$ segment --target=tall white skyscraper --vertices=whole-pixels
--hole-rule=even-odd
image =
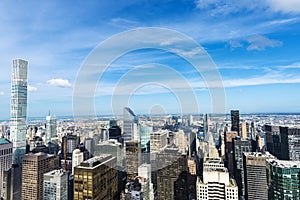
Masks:
[[[12,74],[11,91],[11,97],[10,120],[10,139],[13,143],[13,164],[22,164],[22,156],[26,151],[26,129],[27,101],[27,76],[28,62],[20,59],[15,59],[17,60],[13,60]]]
[[[46,144],[52,140],[50,139],[56,137],[57,133],[56,128],[56,117],[49,114],[50,115],[46,117]]]
[[[138,119],[136,115],[134,113],[129,107],[125,107],[123,111],[123,126],[124,140],[125,144],[127,141],[136,140],[140,140],[138,132]]]

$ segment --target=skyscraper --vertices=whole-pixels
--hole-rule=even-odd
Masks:
[[[44,199],[47,200],[68,200],[68,174],[63,170],[53,170],[44,174]]]
[[[134,180],[138,174],[138,167],[140,166],[141,162],[141,152],[140,143],[137,141],[128,141],[130,142],[126,142],[126,166],[127,178],[127,182],[131,180]]]
[[[239,132],[239,125],[240,121],[239,116],[239,110],[231,110],[231,131],[237,131],[238,133],[238,135],[240,135]]]
[[[72,174],[74,174],[74,168],[79,165],[80,165],[80,163],[84,161],[84,156],[83,151],[82,153],[79,149],[75,149],[73,152],[72,157]]]
[[[227,168],[225,168],[223,162],[222,164],[221,159],[213,158],[207,158],[204,163],[203,168],[203,178],[198,177],[197,180],[197,200],[207,200],[211,199],[220,200],[238,200],[238,188],[234,180],[230,178]]]
[[[22,177],[22,200],[43,200],[43,191],[44,173],[51,171],[59,167],[59,160],[57,156],[43,153],[38,153],[34,154],[30,153],[31,154],[25,154],[23,158]]]
[[[62,168],[63,168],[68,171],[71,171],[72,169],[72,159],[73,151],[79,146],[80,142],[80,138],[76,135],[69,135],[69,134],[65,136],[62,139],[61,156],[62,156],[61,163]]]
[[[52,140],[50,139],[56,137],[57,133],[56,128],[56,118],[55,116],[51,116],[49,112],[49,116],[46,117],[46,144]]]
[[[2,190],[2,185],[3,171],[4,171],[11,167],[12,161],[12,151],[13,145],[10,141],[5,138],[0,138],[0,196],[1,198]]]
[[[157,176],[157,190],[158,200],[188,199],[188,192],[187,177],[188,173],[187,158],[186,154],[184,154],[178,151],[178,148],[167,147],[162,151],[157,154],[156,164]]]
[[[236,182],[238,186],[239,192],[239,196],[244,197],[245,195],[245,188],[244,177],[243,158],[243,153],[247,152],[251,152],[252,150],[251,140],[247,139],[242,139],[241,137],[237,137],[233,139],[233,152],[234,160],[233,158],[234,164],[234,175]]]
[[[10,200],[21,199],[21,187],[22,183],[21,179],[22,175],[21,166],[20,168],[17,164],[13,164],[10,168],[3,171],[3,176],[2,178],[3,182],[2,193],[2,197],[6,200]]]
[[[209,131],[210,120],[208,114],[205,114],[203,118],[203,126],[204,132],[203,130],[204,134],[204,136],[205,138],[208,133]]]
[[[116,158],[110,155],[104,154],[103,155],[94,157],[82,162],[79,166],[75,167],[74,174],[74,200],[95,199],[93,200],[100,199],[113,200],[118,199],[117,196],[118,188],[117,177],[116,162]]]
[[[27,104],[27,76],[28,62],[20,59],[15,59],[17,60],[13,60],[12,74],[11,91],[11,96],[10,119],[10,139],[13,144],[13,164],[22,164],[22,157],[26,152],[26,131],[27,127],[26,126]]]
[[[144,124],[146,125],[142,125],[138,126],[140,127],[140,135],[141,147],[143,152],[150,152],[150,135],[152,131],[153,133],[153,127],[152,125],[148,125]]]
[[[283,157],[282,159],[286,159],[296,161],[300,161],[300,128],[298,127],[280,127],[281,146],[281,150]]]
[[[268,198],[268,190],[267,179],[266,164],[266,160],[269,156],[268,155],[257,152],[247,152],[249,153],[244,153],[243,159],[244,167],[244,172],[245,192],[245,196],[246,200],[258,199],[261,200],[267,200]]]
[[[167,146],[168,140],[167,141],[169,131],[167,130],[159,130],[155,132],[152,132],[150,135],[150,149],[151,153],[157,153]]]
[[[134,113],[129,107],[125,107],[123,110],[123,130],[124,140],[125,144],[127,141],[135,140],[139,140],[137,126],[138,122],[138,118],[137,117]]]
[[[268,159],[267,162],[267,167],[266,165],[267,170],[269,191],[269,199],[272,200],[283,200],[287,199],[296,200],[300,199],[300,194],[299,190],[300,186],[300,176],[299,178],[300,170],[300,162],[298,161],[288,161],[273,159]]]
[[[298,127],[287,127],[277,126],[265,125],[267,149],[268,151],[279,159],[284,160],[289,160],[300,161],[300,128]]]

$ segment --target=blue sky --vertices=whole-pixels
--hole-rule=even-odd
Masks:
[[[11,71],[12,59],[21,58],[29,61],[29,71],[28,116],[45,116],[50,109],[55,115],[72,115],[72,96],[77,74],[81,65],[89,54],[98,44],[114,34],[140,27],[159,27],[173,29],[182,33],[196,40],[208,53],[217,66],[222,77],[226,95],[226,110],[235,109],[240,109],[242,113],[259,112],[300,112],[300,59],[299,55],[300,33],[300,2],[296,0],[283,1],[279,0],[232,0],[228,1],[206,0],[193,0],[161,1],[157,0],[105,1],[20,1],[11,1],[5,0],[0,2],[0,119],[7,119],[9,115]],[[186,79],[194,90],[201,112],[211,112],[211,97],[202,80],[185,61],[170,53],[149,49],[133,52],[117,60],[103,76],[95,93],[95,98],[97,114],[110,114],[111,110],[112,93],[121,77],[135,67],[149,63],[157,63],[169,66],[175,70]],[[169,90],[158,85],[149,85],[139,88],[129,101],[129,105],[136,113],[146,113],[153,112],[157,109],[166,112],[178,112],[178,101]],[[159,78],[175,84],[174,80],[167,74]],[[153,76],[159,77],[156,70],[152,70]],[[135,79],[142,83],[143,75]],[[185,112],[194,112],[192,107]]]

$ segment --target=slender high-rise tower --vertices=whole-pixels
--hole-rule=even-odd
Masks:
[[[46,144],[49,144],[47,143],[52,141],[50,140],[55,137],[56,137],[57,133],[56,128],[57,124],[56,126],[56,118],[55,116],[51,116],[50,113],[49,114],[46,118]]]
[[[27,74],[28,62],[20,59],[15,59],[17,60],[13,60],[12,74],[11,91],[11,97],[10,120],[10,139],[13,143],[13,164],[22,164],[22,155],[24,155],[26,150],[26,125],[27,103]]]

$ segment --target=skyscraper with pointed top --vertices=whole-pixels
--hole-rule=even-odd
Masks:
[[[13,164],[22,164],[22,157],[26,152],[26,132],[27,102],[27,78],[28,62],[20,59],[15,59],[17,60],[13,60],[12,74],[11,91],[11,95],[10,118],[10,139],[13,144]]]

